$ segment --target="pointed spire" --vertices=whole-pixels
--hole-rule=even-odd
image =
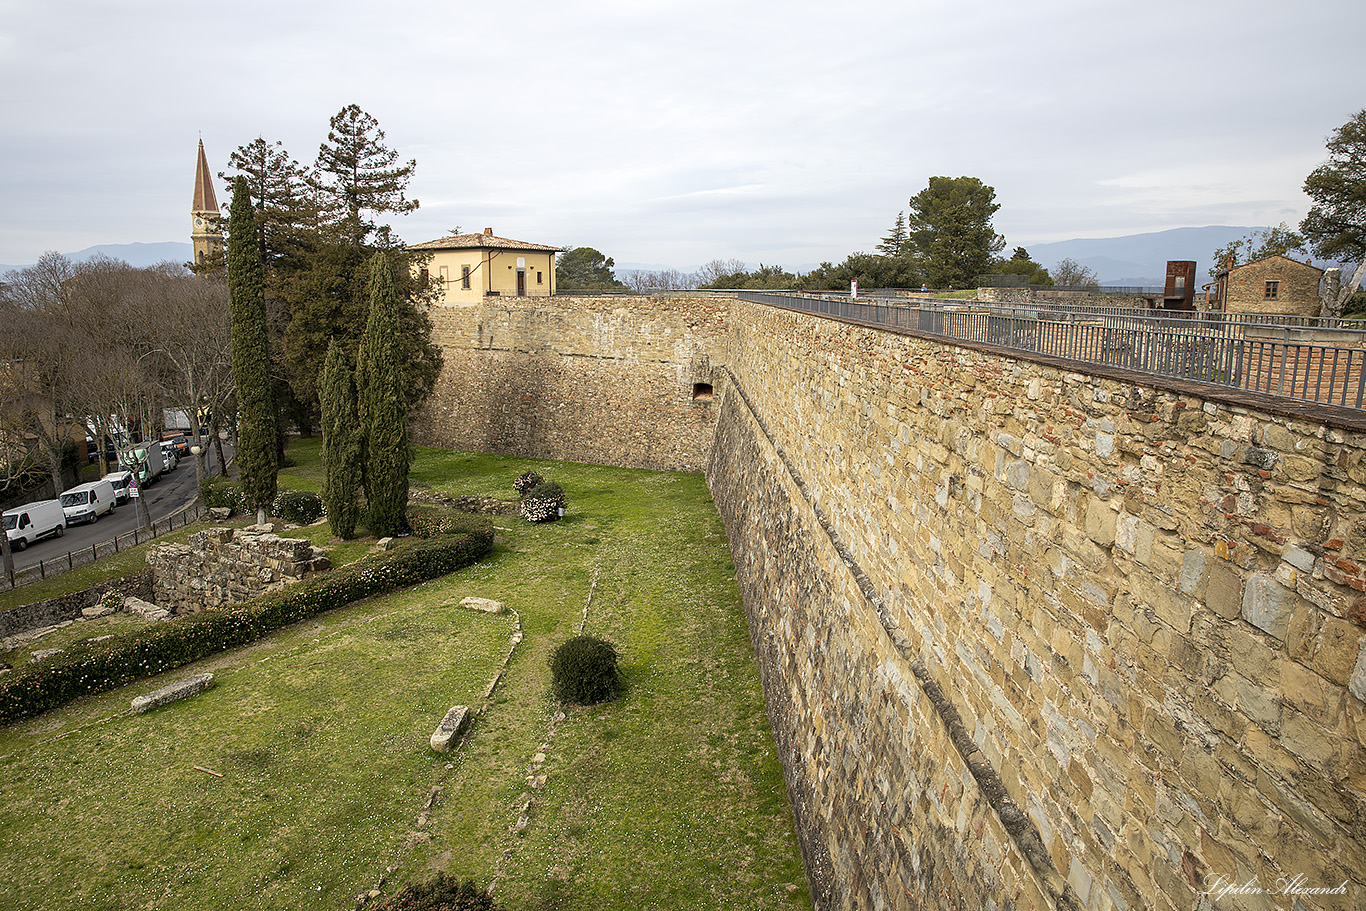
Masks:
[[[207,213],[218,216],[219,209],[210,172],[208,167],[202,139],[199,139],[198,157],[192,206],[192,213]]]

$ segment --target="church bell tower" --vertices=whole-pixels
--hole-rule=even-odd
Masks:
[[[203,145],[202,138],[199,143],[192,207],[192,241],[194,262],[197,266],[220,259],[223,254],[223,241],[220,225],[221,217]]]

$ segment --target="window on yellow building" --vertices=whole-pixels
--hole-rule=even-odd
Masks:
[[[461,273],[462,289],[467,290],[471,289],[470,268],[468,265],[461,265]]]
[[[538,270],[536,273],[536,285],[543,285],[543,272]]]
[[[1265,282],[1264,299],[1270,300],[1274,300],[1278,298],[1279,281],[1271,281],[1269,280]]]

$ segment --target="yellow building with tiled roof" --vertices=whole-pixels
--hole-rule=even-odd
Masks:
[[[426,267],[429,280],[439,282],[442,290],[437,300],[439,304],[475,303],[489,296],[545,297],[554,294],[555,256],[563,248],[496,237],[489,227],[481,234],[461,234],[412,245],[408,249],[431,253],[431,258]]]

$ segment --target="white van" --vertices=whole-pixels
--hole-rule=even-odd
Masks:
[[[52,499],[32,503],[7,511],[3,513],[3,525],[12,549],[19,551],[40,538],[50,535],[59,537],[64,534],[66,524],[60,500]]]
[[[110,482],[114,492],[116,505],[128,502],[130,498],[129,489],[133,476],[131,472],[124,470],[118,470],[106,474],[101,480]]]
[[[73,487],[62,494],[59,499],[68,525],[80,522],[96,522],[100,515],[112,512],[115,507],[115,494],[112,482],[102,479]]]

